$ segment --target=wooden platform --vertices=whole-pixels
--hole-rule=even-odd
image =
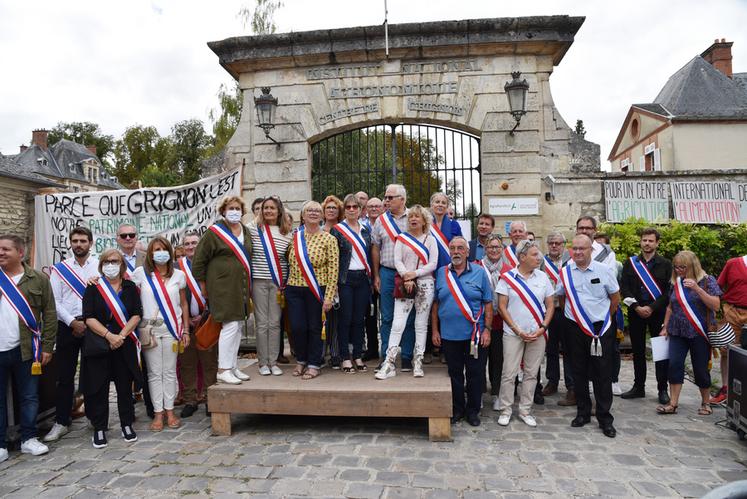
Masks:
[[[368,417],[409,417],[428,418],[429,435],[430,441],[451,441],[450,418],[452,414],[451,385],[445,366],[425,366],[425,377],[415,379],[411,373],[398,373],[394,378],[379,380],[374,378],[373,366],[365,373],[347,374],[339,370],[324,368],[320,376],[312,380],[305,380],[291,375],[294,365],[280,366],[285,373],[281,376],[259,376],[257,364],[243,369],[252,379],[239,385],[216,384],[208,388],[208,402],[212,415],[212,429],[214,435],[231,435],[231,414],[267,414]]]

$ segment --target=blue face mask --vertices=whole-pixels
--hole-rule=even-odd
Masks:
[[[171,259],[169,252],[165,250],[158,250],[153,252],[153,261],[157,264],[164,264],[168,263]]]

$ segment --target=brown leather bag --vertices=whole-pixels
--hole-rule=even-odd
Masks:
[[[222,327],[222,323],[215,321],[212,315],[206,310],[203,314],[200,324],[199,324],[195,333],[196,343],[196,348],[199,350],[207,350],[214,346],[218,341]]]

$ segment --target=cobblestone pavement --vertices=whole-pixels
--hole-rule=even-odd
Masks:
[[[117,417],[112,417],[108,449],[92,449],[90,431],[83,420],[76,421],[71,432],[52,446],[49,455],[35,458],[13,452],[9,460],[0,465],[0,496],[5,497],[198,497],[283,497],[306,496],[377,498],[585,497],[600,496],[697,497],[726,482],[747,478],[747,443],[739,441],[735,433],[714,424],[725,416],[724,408],[716,408],[712,417],[697,417],[696,386],[686,383],[677,416],[660,416],[655,413],[655,401],[650,382],[648,398],[628,401],[615,398],[613,409],[618,435],[616,439],[605,438],[594,423],[578,430],[569,426],[576,409],[557,407],[558,394],[534,411],[540,425],[533,430],[514,418],[508,428],[499,427],[486,395],[482,426],[474,428],[462,422],[454,427],[452,443],[429,443],[425,419],[356,419],[311,417],[235,416],[232,437],[213,437],[203,407],[178,430],[166,430],[159,434],[149,433],[142,403],[137,406],[139,442],[127,445],[119,436]],[[632,361],[623,361],[622,388],[628,387],[632,378]]]

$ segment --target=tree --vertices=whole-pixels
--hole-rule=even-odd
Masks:
[[[581,139],[585,138],[586,131],[584,125],[583,120],[578,119],[576,123],[575,129],[575,133],[579,135]]]
[[[70,140],[79,144],[86,146],[92,145],[96,146],[96,153],[102,163],[107,169],[111,169],[110,155],[113,151],[115,142],[114,136],[110,135],[104,134],[99,125],[91,122],[58,122],[56,126],[49,132],[48,139],[49,143],[53,144],[63,139]]]
[[[204,128],[203,121],[196,119],[190,119],[176,123],[172,128],[170,139],[172,147],[172,154],[171,161],[158,166],[166,166],[170,170],[176,169],[181,178],[182,183],[190,183],[200,179],[202,160],[211,141]]]
[[[139,180],[143,171],[154,162],[154,153],[158,144],[160,137],[156,128],[152,126],[135,125],[127,128],[120,140],[116,141],[114,149],[114,172],[122,184],[127,185],[134,181]]]
[[[276,32],[277,27],[274,21],[274,16],[276,11],[283,6],[282,2],[270,0],[256,0],[256,4],[253,10],[246,7],[242,7],[238,14],[242,21],[245,28],[249,25],[252,33],[256,35],[272,34]]]

